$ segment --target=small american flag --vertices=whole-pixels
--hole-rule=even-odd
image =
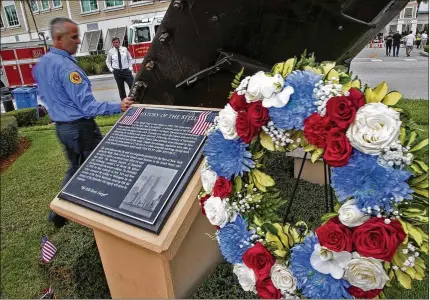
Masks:
[[[45,263],[49,263],[55,255],[57,250],[55,246],[48,240],[46,236],[44,236],[43,235],[41,244],[42,246],[42,262]]]
[[[142,107],[138,107],[132,115],[124,115],[120,121],[119,120],[119,124],[124,125],[126,125],[131,126],[137,119],[143,111],[146,108]]]
[[[54,299],[54,296],[53,289],[50,287],[46,289],[45,290],[43,293],[42,297],[39,299]]]
[[[206,131],[213,123],[216,116],[216,112],[207,111],[200,113],[200,114],[196,123],[191,130],[190,133],[196,135],[204,135]]]

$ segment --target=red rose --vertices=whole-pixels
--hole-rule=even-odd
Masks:
[[[320,245],[325,247],[333,251],[338,252],[345,251],[352,252],[352,233],[350,228],[346,226],[341,223],[338,217],[333,217],[335,218],[330,219],[327,223],[316,229],[316,232]]]
[[[347,129],[352,122],[354,121],[356,113],[359,108],[365,104],[365,99],[363,94],[359,91],[352,88],[349,90],[350,96],[341,96],[333,97],[328,100],[326,108],[326,114],[338,127],[343,129]]]
[[[236,121],[236,130],[239,136],[245,143],[249,144],[254,136],[255,136],[257,132],[257,128],[255,128],[249,120],[247,112],[241,110],[238,114]]]
[[[262,106],[262,101],[256,101],[251,103],[247,109],[248,118],[253,126],[259,129],[268,122],[269,117],[268,113],[268,109]]]
[[[391,262],[400,243],[402,243],[406,236],[399,221],[393,220],[388,224],[385,223],[384,218],[377,218],[375,217],[370,219],[355,229],[352,236],[355,250],[361,255],[367,257],[384,260],[388,262]]]
[[[348,293],[355,297],[353,298],[360,299],[372,299],[379,295],[382,291],[382,289],[375,289],[367,291],[364,291],[358,287],[353,286],[349,286],[351,287],[347,288]]]
[[[316,146],[320,148],[326,148],[326,137],[328,132],[334,125],[329,118],[325,117],[321,117],[318,113],[314,113],[304,121],[304,134],[309,143]]]
[[[206,215],[205,208],[204,210],[204,205],[206,201],[206,200],[210,198],[210,195],[206,195],[206,196],[200,198],[200,204],[203,215]]]
[[[339,128],[334,128],[329,131],[326,140],[326,146],[323,158],[327,163],[329,165],[333,167],[340,167],[344,166],[348,163],[349,159],[352,155],[353,149],[350,143],[343,130]]]
[[[270,276],[260,280],[258,280],[256,284],[256,289],[259,297],[265,299],[280,299],[281,295],[280,290],[275,287],[270,277]]]
[[[232,186],[231,182],[224,177],[218,177],[215,183],[213,191],[213,196],[223,198],[225,198],[229,196],[232,190]]]
[[[271,271],[271,267],[274,265],[275,261],[274,257],[273,257],[261,243],[256,243],[254,246],[246,251],[243,256],[243,261],[245,265],[253,270],[255,274],[257,279],[263,279],[269,276]]]
[[[229,103],[234,110],[237,111],[243,110],[247,108],[249,104],[246,102],[245,97],[244,95],[238,95],[237,92],[235,92],[230,99]]]

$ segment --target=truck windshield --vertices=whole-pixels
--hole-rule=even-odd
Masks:
[[[149,27],[138,27],[136,29],[134,41],[135,43],[150,42],[151,40],[150,35],[150,31]]]

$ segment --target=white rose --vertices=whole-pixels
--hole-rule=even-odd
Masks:
[[[370,216],[366,216],[355,204],[355,200],[349,200],[342,205],[339,210],[339,219],[343,225],[350,227],[355,227],[359,226],[365,222],[370,219]]]
[[[384,270],[381,262],[372,258],[361,257],[352,259],[348,264],[346,268],[344,278],[352,285],[360,288],[364,291],[368,291],[374,289],[383,289],[386,283],[390,279],[387,275]]]
[[[227,104],[224,109],[220,111],[218,117],[218,126],[225,139],[229,140],[233,140],[238,138],[238,134],[237,133],[235,123],[236,125],[237,112],[229,105],[231,104]]]
[[[250,78],[245,95],[247,102],[250,102],[272,97],[273,94],[281,91],[284,84],[284,80],[281,75],[277,74],[272,77],[267,75],[262,71],[258,72]]]
[[[272,97],[268,98],[264,98],[262,102],[262,106],[268,108],[273,107],[280,108],[285,106],[289,101],[290,97],[294,92],[294,88],[290,86],[286,86],[281,92],[273,94]]]
[[[294,293],[296,290],[296,280],[295,278],[289,269],[283,264],[276,263],[272,266],[271,271],[271,278],[274,285],[277,288],[284,292]]]
[[[207,199],[204,205],[205,212],[208,219],[211,224],[215,226],[223,227],[230,221],[235,221],[236,213],[232,210],[227,202],[223,200],[219,197],[215,197],[211,196],[211,197]]]
[[[341,279],[343,277],[345,268],[352,258],[352,253],[345,251],[337,252],[331,251],[325,247],[323,247],[319,244],[315,244],[313,253],[312,253],[310,258],[310,262],[313,268],[319,272],[325,274],[330,274],[333,278],[337,279]]]
[[[399,112],[396,111],[381,103],[368,103],[358,110],[354,121],[347,131],[347,136],[352,146],[362,152],[371,155],[379,155],[382,150],[394,142],[398,140],[401,124]]]
[[[244,291],[250,291],[256,293],[256,287],[255,289],[256,279],[255,274],[253,270],[242,263],[238,264],[234,264],[233,271],[237,277],[239,282],[241,286]]]
[[[200,170],[202,184],[205,191],[208,194],[212,193],[213,188],[217,179],[217,174],[209,168],[208,164],[206,163],[205,162]]]

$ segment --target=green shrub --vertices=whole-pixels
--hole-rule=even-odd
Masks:
[[[104,54],[98,54],[100,55],[95,55],[83,56],[77,57],[78,64],[81,68],[87,75],[87,76],[96,74],[97,75],[102,74],[109,73],[109,71],[106,65],[106,57],[108,57]]]
[[[429,45],[425,45],[424,47],[424,51],[428,53],[429,53]]]
[[[106,65],[101,63],[98,63],[94,65],[94,72],[96,75],[100,75],[100,74],[104,73]]]
[[[52,123],[52,121],[47,113],[46,115],[40,118],[36,121],[35,125],[39,126],[42,125],[47,125],[51,123]]]
[[[78,63],[81,69],[85,72],[87,76],[93,75],[94,73],[94,67],[93,63],[92,63],[88,61],[83,61]]]
[[[5,115],[11,116],[15,117],[18,125],[18,127],[30,126],[35,124],[37,120],[37,108],[33,107],[29,108],[20,109],[16,110],[5,113]]]
[[[0,119],[1,124],[0,137],[1,135],[0,142],[0,157],[5,157],[11,154],[17,150],[19,144],[18,135],[18,128],[16,119],[12,116],[2,116]]]

